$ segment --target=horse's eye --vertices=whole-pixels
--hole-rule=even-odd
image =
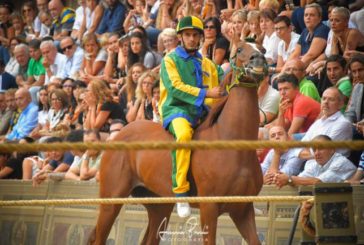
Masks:
[[[237,53],[240,53],[242,50],[242,48],[238,48],[237,51]]]

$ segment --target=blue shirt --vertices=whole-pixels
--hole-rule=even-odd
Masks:
[[[0,44],[0,57],[4,62],[5,66],[7,64],[10,59],[10,55],[7,49],[8,48],[6,48]]]
[[[279,169],[279,171],[284,173],[290,176],[299,174],[301,170],[302,165],[305,160],[303,160],[295,156],[295,152],[292,150],[288,150],[288,151],[282,154],[280,158]],[[269,168],[272,162],[274,154],[274,149],[271,149],[266,156],[261,166],[264,175],[266,172]]]
[[[38,106],[31,102],[21,113],[17,122],[10,134],[9,133],[6,137],[7,140],[19,140],[25,137],[37,126],[38,122]]]
[[[125,19],[125,16],[126,10],[123,4],[121,4],[118,0],[116,4],[113,8],[107,8],[104,12],[103,16],[99,25],[96,33],[98,34],[102,34],[108,32],[121,32],[123,29],[123,23]]]
[[[327,40],[329,31],[331,29],[322,23],[320,23],[320,24],[316,26],[312,35],[309,35],[309,31],[305,28],[302,33],[297,43],[301,45],[301,55],[303,55],[307,53],[309,49],[314,38],[321,38]]]
[[[74,159],[74,156],[69,152],[65,152],[61,160],[57,161],[58,160],[51,160],[50,162],[50,166],[54,169],[56,169],[59,165],[63,163],[69,165],[70,167]]]
[[[83,60],[84,54],[84,50],[78,47],[77,48],[74,54],[71,58],[67,58],[64,69],[63,68],[63,73],[62,77],[74,77],[77,72],[79,72]]]

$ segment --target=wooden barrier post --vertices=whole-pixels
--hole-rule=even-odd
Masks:
[[[356,244],[357,238],[355,230],[354,215],[352,193],[352,188],[350,184],[346,183],[329,184],[327,183],[321,183],[314,186],[314,193],[315,199],[314,212],[316,216],[315,226],[316,224],[316,232],[315,241],[319,244]]]

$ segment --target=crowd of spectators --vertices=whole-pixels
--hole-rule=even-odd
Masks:
[[[7,143],[58,142],[88,142],[112,140],[118,131],[127,124],[137,120],[151,120],[158,123],[159,75],[161,59],[179,45],[179,39],[175,29],[178,19],[188,15],[200,16],[204,23],[204,39],[200,46],[200,53],[222,67],[226,75],[231,69],[229,61],[235,54],[240,42],[246,42],[264,54],[266,61],[264,76],[260,77],[261,84],[258,90],[260,113],[260,139],[284,141],[291,140],[314,140],[321,141],[363,139],[364,127],[364,91],[364,1],[264,0],[78,0],[75,10],[64,0],[26,0],[16,8],[9,0],[0,2],[0,140]],[[265,184],[274,184],[280,187],[287,184],[295,185],[346,181],[357,183],[363,179],[364,156],[348,150],[293,149],[286,151],[276,150],[256,151],[262,163]],[[98,170],[102,153],[90,150],[85,152],[73,151],[67,152],[59,151],[0,155],[0,178],[32,179],[37,185],[48,177],[49,173],[65,173],[65,179],[81,180],[98,179]]]

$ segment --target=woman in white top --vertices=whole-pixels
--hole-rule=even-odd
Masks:
[[[300,36],[301,35],[299,35],[292,31],[292,27],[290,19],[286,16],[279,16],[274,20],[275,26],[275,31],[277,35],[281,40],[278,45],[278,54],[277,65],[275,69],[271,69],[272,73],[280,73],[283,67],[290,55],[294,50]]]
[[[262,45],[266,51],[264,56],[267,60],[269,65],[274,65],[277,63],[278,55],[278,45],[280,40],[277,36],[274,29],[274,20],[276,17],[276,13],[271,9],[265,9],[260,12],[260,27],[262,31],[264,34],[263,44]]]
[[[80,69],[80,80],[85,81],[83,82],[89,83],[93,79],[98,77],[96,76],[103,74],[104,67],[106,63],[106,58],[100,58],[105,52],[101,47],[96,35],[92,33],[88,33],[83,37],[82,42],[82,47],[84,50],[84,57]]]
[[[9,39],[10,46],[9,50],[10,58],[8,62],[5,67],[5,71],[15,77],[18,75],[19,69],[19,64],[14,55],[14,51],[15,47],[16,46],[21,43],[21,40],[16,37],[13,37]]]
[[[104,10],[104,8],[100,0],[87,0],[86,3],[86,8],[84,8],[83,20],[82,21],[81,26],[78,32],[78,39],[80,43],[82,39],[85,34],[90,33],[94,33],[96,30],[102,18]]]
[[[37,139],[41,137],[40,133],[38,132],[44,128],[45,128],[46,122],[47,122],[49,107],[49,99],[48,95],[47,86],[42,86],[39,91],[38,94],[39,101],[38,106],[39,107],[38,114],[38,124],[36,128],[28,135],[34,139]]]
[[[33,39],[39,37],[41,28],[41,22],[37,15],[37,9],[33,1],[27,1],[23,4],[22,9],[23,19],[26,25],[25,30],[26,35],[26,39],[28,42]]]

